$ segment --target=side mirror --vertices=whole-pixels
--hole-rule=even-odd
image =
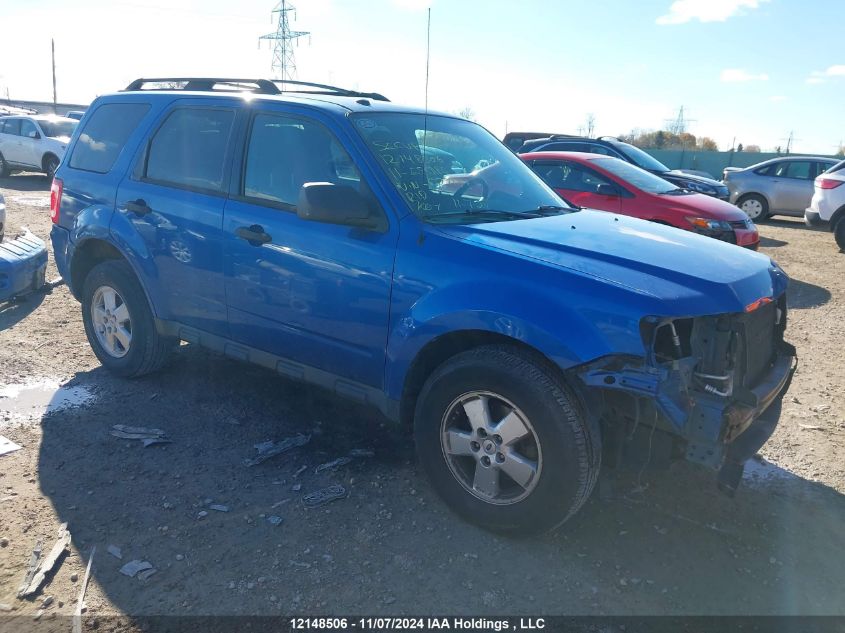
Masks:
[[[597,195],[614,196],[618,196],[619,194],[617,188],[610,184],[602,183],[597,186],[596,191]]]
[[[297,216],[304,220],[373,229],[378,229],[382,227],[382,223],[372,214],[370,205],[364,196],[352,187],[323,182],[311,182],[302,184],[299,194],[297,208]]]
[[[40,139],[40,134],[36,131],[34,130],[29,132],[28,137],[36,140]]]

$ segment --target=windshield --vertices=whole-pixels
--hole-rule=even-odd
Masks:
[[[609,158],[594,159],[593,163],[644,192],[656,194],[669,193],[680,189],[671,183],[648,171],[619,159]]]
[[[64,137],[70,137],[73,133],[79,121],[69,120],[39,120],[39,124],[42,130],[47,137],[55,138]]]
[[[662,172],[669,172],[669,168],[653,157],[649,154],[637,147],[626,143],[614,144],[616,148],[623,152],[634,164],[644,169]]]
[[[427,221],[441,222],[494,221],[536,216],[546,211],[570,210],[567,204],[539,179],[523,162],[483,128],[468,121],[446,117],[417,114],[392,113],[372,114],[353,115],[356,128],[414,214]]]

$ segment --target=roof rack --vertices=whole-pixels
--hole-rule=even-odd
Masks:
[[[598,140],[603,140],[608,139],[621,142],[621,141],[622,140],[615,136],[609,135],[598,136]]]
[[[554,134],[549,137],[549,138],[553,139],[572,138],[583,138],[577,135],[567,134]]]
[[[247,91],[259,94],[277,95],[287,92],[294,92],[310,94],[345,96],[365,98],[381,101],[390,101],[380,93],[365,93],[323,84],[291,80],[275,80],[248,78],[225,78],[167,77],[165,78],[139,78],[129,84],[123,91],[158,90],[212,91],[229,92],[240,92]],[[318,90],[284,90],[285,85],[308,88],[315,88]]]

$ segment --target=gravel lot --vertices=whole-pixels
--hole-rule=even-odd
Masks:
[[[523,541],[498,537],[461,522],[433,494],[415,464],[410,433],[385,423],[378,415],[270,373],[183,345],[174,361],[160,374],[131,382],[113,378],[100,368],[85,339],[78,304],[63,286],[0,309],[0,433],[23,447],[0,459],[0,609],[30,618],[52,597],[41,618],[69,630],[59,615],[72,614],[88,559],[96,546],[85,617],[89,625],[107,617],[112,629],[131,626],[129,616],[147,614],[602,614],[845,614],[845,386],[842,351],[845,316],[845,260],[829,233],[807,229],[798,220],[779,220],[761,226],[763,251],[776,259],[792,277],[788,339],[798,347],[800,364],[777,431],[734,500],[718,494],[712,474],[681,463],[668,472],[624,473],[594,496],[576,518],[555,534]],[[40,176],[16,175],[0,181],[7,202],[10,233],[23,224],[46,240],[50,229],[47,180]],[[34,599],[16,599],[34,544],[43,539],[46,554],[64,521],[72,535],[71,550]],[[309,444],[250,468],[244,464],[260,441],[285,439],[298,433],[312,436]],[[162,428],[173,443],[150,446],[109,434],[114,424]],[[305,508],[301,496],[332,484],[343,484],[349,496],[317,509]],[[134,559],[150,562],[158,572],[144,580],[120,574],[121,566]],[[375,451],[334,470],[314,471],[318,465],[348,454],[353,448]],[[110,545],[120,548],[122,561],[106,551]],[[47,279],[58,276],[51,260]]]

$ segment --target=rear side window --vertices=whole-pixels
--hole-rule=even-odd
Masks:
[[[102,104],[89,118],[76,143],[69,162],[71,168],[98,173],[106,173],[111,170],[128,138],[151,107],[147,104],[121,103]]]
[[[3,127],[2,128],[2,132],[6,134],[15,135],[20,135],[20,119],[8,119],[0,123]]]
[[[149,146],[144,178],[157,183],[214,192],[222,192],[225,170],[225,157],[234,120],[235,114],[233,110],[212,108],[180,108],[173,111],[154,135]]]

